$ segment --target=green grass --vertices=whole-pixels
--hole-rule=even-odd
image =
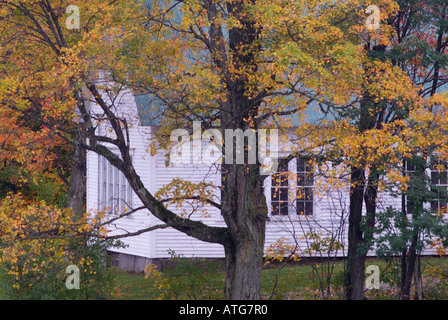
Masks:
[[[215,271],[202,273],[200,268],[197,273],[192,275],[191,270],[183,274],[182,270],[168,270],[162,273],[162,275],[155,278],[133,273],[127,273],[121,270],[116,269],[117,277],[117,286],[113,298],[116,299],[174,299],[224,299],[225,272],[217,268]],[[289,264],[282,268],[277,265],[262,268],[262,287],[261,291],[263,299],[282,299],[313,298],[315,292],[314,288],[318,288],[319,281],[317,276],[310,265],[293,265]],[[161,288],[157,287],[162,277],[166,279],[169,284],[169,288],[166,288],[166,284]],[[339,275],[337,271],[342,270],[342,264],[339,263],[334,272],[334,279]],[[201,274],[201,281],[199,281],[197,274]]]
[[[140,300],[173,299],[224,299],[225,272],[221,269],[209,262],[200,266],[183,259],[179,266],[157,274],[153,277],[145,278],[144,275],[129,273],[116,269],[116,289],[112,298],[116,299],[131,300],[136,299]],[[321,299],[322,283],[325,294],[327,289],[325,279],[321,282],[325,275],[325,268],[327,264],[316,264],[317,270],[308,263],[287,264],[280,269],[279,264],[271,266],[264,266],[262,274],[262,299]],[[428,282],[425,288],[425,294],[427,299],[448,299],[448,276],[442,272],[448,271],[448,258],[422,258],[422,269],[425,276],[437,277],[437,281],[432,285]],[[396,284],[398,274],[395,265],[395,261],[388,262],[377,259],[369,259],[365,265],[374,264],[380,266],[381,276],[381,282],[388,286]],[[342,285],[344,270],[343,262],[337,262],[331,276],[331,299],[342,299]],[[397,299],[398,296],[396,290],[382,290],[368,292],[367,297],[371,299]]]

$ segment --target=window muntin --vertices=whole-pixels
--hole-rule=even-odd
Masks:
[[[298,158],[297,161],[297,197],[296,201],[297,209],[297,214],[302,215],[312,215],[313,213],[314,180],[314,176],[311,164],[302,159]]]
[[[443,162],[438,159],[431,159],[431,190],[433,195],[433,199],[431,201],[431,210],[435,212],[446,212],[447,202],[447,195],[448,183],[446,167],[447,169],[447,163]]]
[[[300,215],[313,215],[314,209],[314,177],[311,163],[299,158],[297,158],[279,167],[277,172],[271,176],[271,215],[276,216],[285,216],[294,213]]]
[[[129,184],[123,173],[115,167],[104,157],[100,157],[100,189],[99,210],[107,209],[108,213],[118,215],[124,213],[132,208],[132,189]]]

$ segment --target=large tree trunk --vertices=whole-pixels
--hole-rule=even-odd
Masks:
[[[248,152],[254,148],[258,148],[258,138],[256,145],[244,147],[245,160],[243,164],[237,164],[236,154],[230,155],[226,162],[227,171],[221,199],[222,213],[229,231],[231,240],[225,246],[227,271],[226,276],[226,297],[233,300],[260,299],[261,283],[261,273],[265,239],[265,229],[268,212],[263,187],[264,176],[260,176],[259,164],[249,163]],[[258,116],[259,101],[252,101],[248,92],[248,71],[256,72],[257,66],[255,59],[260,48],[256,40],[259,38],[260,30],[243,2],[227,2],[227,8],[230,14],[240,21],[241,27],[229,28],[229,49],[232,55],[233,65],[237,72],[232,71],[226,79],[227,95],[227,100],[222,106],[224,111],[220,114],[222,126],[222,134],[226,137],[225,130],[258,130],[253,120]],[[226,138],[224,144],[224,149],[234,142]]]
[[[260,299],[261,283],[261,275],[265,238],[265,229],[268,212],[263,190],[263,179],[259,176],[258,165],[231,165],[229,170],[223,193],[223,215],[228,225],[232,240],[225,245],[226,263],[226,297],[233,300]]]
[[[263,254],[263,247],[260,243],[260,240],[250,238],[257,231],[252,231],[250,236],[232,246],[228,246],[225,248],[226,258],[226,283],[225,288],[226,298],[230,300],[259,300],[261,297],[261,274]]]
[[[376,204],[378,189],[379,174],[374,166],[372,167],[366,183],[364,170],[357,168],[353,169],[351,176],[352,186],[350,192],[349,232],[348,241],[348,264],[346,280],[346,298],[350,300],[360,300],[364,299],[365,267],[365,263],[372,239],[374,230],[376,214]],[[362,221],[363,201],[365,202],[366,208],[366,223],[364,231],[362,228]]]

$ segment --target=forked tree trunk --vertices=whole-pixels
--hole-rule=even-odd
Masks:
[[[408,220],[408,214],[412,214],[412,220],[416,220],[423,212],[427,189],[425,169],[425,157],[416,157],[415,168],[414,172],[410,173],[411,182],[408,188],[408,197],[403,196],[402,208],[402,213],[405,219]],[[418,284],[418,275],[417,264],[418,254],[417,249],[419,234],[418,226],[413,226],[411,230],[406,230],[412,232],[411,242],[409,248],[403,250],[403,254],[401,268],[402,269],[401,276],[401,300],[410,300],[411,293],[412,279]],[[406,200],[412,203],[412,209],[406,205]],[[406,165],[405,160],[404,163]]]
[[[373,166],[366,182],[364,169],[354,168],[351,175],[352,186],[350,192],[349,232],[348,241],[348,262],[347,273],[345,282],[346,298],[350,300],[364,300],[365,278],[365,264],[370,243],[372,240],[375,223],[376,211],[376,200],[378,192],[378,181],[379,177],[378,173]],[[364,231],[362,225],[363,200],[366,205],[366,223]]]
[[[365,169],[363,163],[351,166],[349,218],[347,269],[344,286],[346,299],[353,300],[364,300],[365,265],[366,255],[366,248],[360,248],[365,244],[366,238],[363,233],[362,226],[362,214],[364,201],[366,201],[367,217],[370,229],[374,227],[375,219],[377,184],[378,178],[374,168],[372,169],[374,173],[369,175],[369,179],[366,187]],[[363,134],[367,131],[375,128],[380,129],[381,123],[377,122],[378,118],[377,110],[380,109],[378,103],[373,103],[374,100],[369,91],[368,86],[365,86],[360,104],[359,125],[359,133]],[[366,45],[366,50],[370,53],[384,51],[385,47],[381,45],[371,48],[370,45]],[[366,79],[366,85],[377,80],[375,77],[372,79]],[[370,66],[366,66],[365,69],[366,74],[371,74]]]

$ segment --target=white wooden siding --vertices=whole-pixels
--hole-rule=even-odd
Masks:
[[[172,228],[156,230],[157,236],[156,254],[158,258],[163,258],[170,257],[169,250],[171,250],[178,254],[189,257],[224,257],[224,252],[222,246],[218,244],[207,243],[188,236]],[[156,155],[156,188],[159,189],[169,183],[175,178],[192,181],[197,183],[203,181],[219,184],[221,175],[215,168],[211,168],[205,165],[195,164],[185,164],[172,167],[166,167],[165,162],[165,155],[160,153]],[[212,206],[206,206],[207,210],[208,216],[204,217],[200,214],[193,214],[192,219],[200,220],[211,226],[225,226],[219,210]],[[174,211],[180,214],[182,212],[173,208],[169,208]]]

